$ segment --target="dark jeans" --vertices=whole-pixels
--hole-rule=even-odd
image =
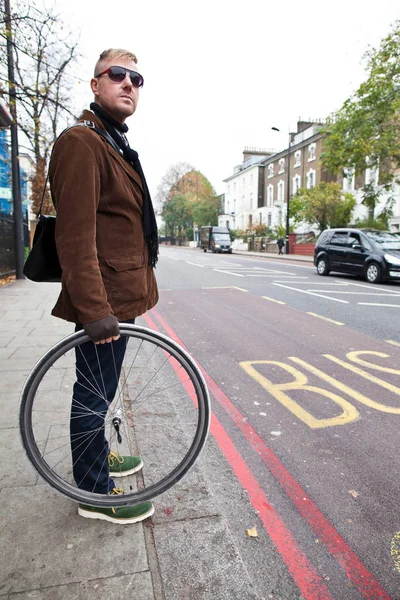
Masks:
[[[119,378],[124,357],[128,338],[123,336],[119,340],[109,343],[96,345],[90,341],[75,348],[76,366],[76,381],[74,385],[71,411],[70,432],[74,480],[80,489],[96,493],[107,493],[115,487],[114,481],[109,477],[108,459],[109,447],[105,435],[104,421],[109,406],[113,400],[117,391]],[[82,324],[76,324],[75,331],[83,330]],[[125,322],[133,324],[134,319]]]

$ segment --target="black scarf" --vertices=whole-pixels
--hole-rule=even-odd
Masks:
[[[121,124],[112,117],[98,104],[94,102],[90,104],[90,108],[101,120],[106,130],[121,149],[124,157],[131,165],[136,172],[140,177],[143,189],[143,204],[142,219],[144,236],[148,247],[149,263],[154,268],[158,260],[159,245],[158,238],[158,230],[153,205],[149,191],[137,152],[130,148],[128,141],[124,135],[128,130],[127,124]]]

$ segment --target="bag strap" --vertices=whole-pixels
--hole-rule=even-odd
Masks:
[[[56,143],[66,132],[75,127],[82,126],[87,127],[93,130],[104,139],[120,154],[124,153],[123,152],[116,143],[107,131],[99,129],[95,125],[93,121],[84,120],[68,127],[62,131],[60,135],[57,138],[53,146],[52,153]],[[44,184],[41,202],[37,218],[41,216],[47,186],[49,178],[49,171],[47,171],[46,179]]]

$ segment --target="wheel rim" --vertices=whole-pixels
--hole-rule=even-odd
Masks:
[[[167,490],[184,476],[193,465],[205,444],[209,427],[210,413],[208,393],[203,377],[191,357],[182,349],[163,335],[146,329],[130,325],[120,325],[121,334],[128,342],[117,390],[113,401],[109,402],[106,392],[107,384],[89,368],[82,383],[101,404],[108,402],[105,411],[95,410],[78,401],[80,386],[74,387],[74,401],[71,408],[72,384],[75,379],[75,348],[85,354],[89,338],[82,332],[72,334],[51,349],[35,366],[26,383],[22,395],[20,414],[20,428],[23,444],[30,460],[39,473],[51,486],[74,500],[95,506],[123,506],[151,499]],[[84,476],[86,489],[76,486],[72,472],[95,437],[102,434],[99,428],[85,426],[76,433],[71,433],[70,427],[100,417],[104,420],[104,430],[111,450],[121,456],[141,456],[145,466],[141,472],[122,477],[119,457],[114,465],[117,471],[113,476],[115,485],[124,490],[124,495],[109,496],[105,493],[94,493],[90,477]],[[75,464],[70,449],[71,435],[75,446]],[[112,354],[114,344],[106,344]],[[92,469],[88,468],[88,475],[92,476]]]
[[[326,268],[326,264],[323,258],[318,261],[317,268],[319,274],[323,274],[324,273]]]
[[[367,277],[370,282],[373,282],[377,280],[379,276],[379,271],[378,267],[374,264],[373,264],[369,266],[367,272]]]

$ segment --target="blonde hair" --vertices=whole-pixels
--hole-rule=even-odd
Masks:
[[[104,61],[111,59],[121,58],[125,58],[131,60],[136,63],[138,62],[135,54],[127,50],[123,49],[115,49],[112,48],[105,50],[101,53],[99,58],[95,66],[94,72],[94,76],[101,71],[101,66]]]

